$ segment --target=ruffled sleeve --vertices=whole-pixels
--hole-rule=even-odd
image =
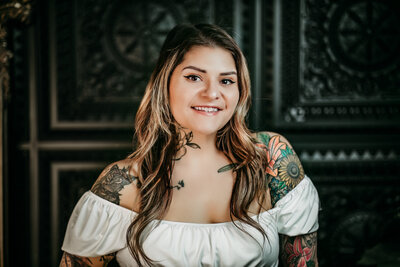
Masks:
[[[76,205],[70,218],[63,243],[62,250],[74,255],[86,257],[95,257],[112,253],[126,247],[126,232],[133,218],[137,214],[132,211],[110,202],[96,195],[90,191],[84,194]]]
[[[310,233],[316,231],[318,228],[318,215],[320,204],[318,194],[316,189],[308,176],[304,176],[306,177],[292,190],[275,204],[276,214],[278,233],[290,236],[295,236]]]

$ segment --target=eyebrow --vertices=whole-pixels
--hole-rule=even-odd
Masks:
[[[183,68],[182,71],[186,69],[192,69],[203,73],[207,73],[207,71],[194,66],[187,66]],[[237,75],[236,71],[229,71],[231,72],[226,72],[220,73],[221,76],[236,75]]]

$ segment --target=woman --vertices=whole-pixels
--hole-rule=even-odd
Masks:
[[[245,119],[250,103],[250,80],[244,56],[234,41],[225,31],[214,25],[178,25],[168,35],[136,116],[135,152],[126,159],[109,165],[102,173],[89,192],[84,194],[73,211],[64,241],[61,266],[81,265],[98,266],[106,264],[116,256],[120,266],[277,266],[279,254],[284,265],[297,266],[317,264],[316,243],[317,218],[319,201],[316,191],[287,140],[278,134],[268,132],[253,134],[246,128]],[[282,236],[279,242],[278,233]]]

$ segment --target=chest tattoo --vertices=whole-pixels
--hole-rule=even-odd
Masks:
[[[180,143],[178,147],[178,153],[180,150],[182,154],[173,160],[177,161],[184,157],[186,155],[187,151],[187,147],[191,147],[193,149],[201,149],[199,145],[193,142],[192,141],[193,137],[193,133],[191,132],[187,134],[186,134],[182,141],[180,141]]]
[[[226,165],[218,169],[217,172],[220,173],[228,171],[235,168],[237,165],[236,163],[232,163],[227,165]]]
[[[179,190],[185,186],[184,182],[183,180],[179,180],[177,185],[168,187],[171,189],[177,188],[175,189]]]

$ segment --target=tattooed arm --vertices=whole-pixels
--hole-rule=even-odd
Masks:
[[[92,188],[91,191],[102,198],[107,200],[115,204],[120,205],[132,210],[135,210],[132,205],[135,201],[138,193],[136,185],[137,181],[137,177],[133,175],[129,171],[129,166],[126,161],[121,161],[110,165],[104,170],[95,183]]]
[[[136,210],[137,205],[136,204],[137,189],[136,185],[137,179],[129,170],[129,163],[125,160],[110,164],[101,174],[91,189],[92,192],[100,197],[113,203],[122,206],[131,210]],[[110,261],[115,257],[115,253],[110,254],[97,257],[84,257],[64,252],[59,266],[107,266]]]
[[[82,267],[80,266],[89,267],[87,266],[94,267],[100,267],[107,266],[110,261],[114,258],[115,254],[115,253],[110,254],[108,255],[97,257],[82,257],[73,255],[66,252],[64,252],[59,266],[62,267]]]
[[[274,206],[278,200],[283,197],[303,180],[305,176],[304,170],[298,157],[289,142],[282,136],[278,134],[269,132],[261,132],[256,135],[259,142],[259,146],[265,150],[267,155],[267,178],[269,181],[269,186],[271,197],[271,204]],[[317,255],[317,232],[291,237],[284,235],[280,235],[280,261],[283,266],[318,266]]]
[[[308,266],[306,267],[314,266],[318,266],[317,253],[317,232],[308,234],[291,237],[284,235],[280,235],[280,262],[282,266]]]

